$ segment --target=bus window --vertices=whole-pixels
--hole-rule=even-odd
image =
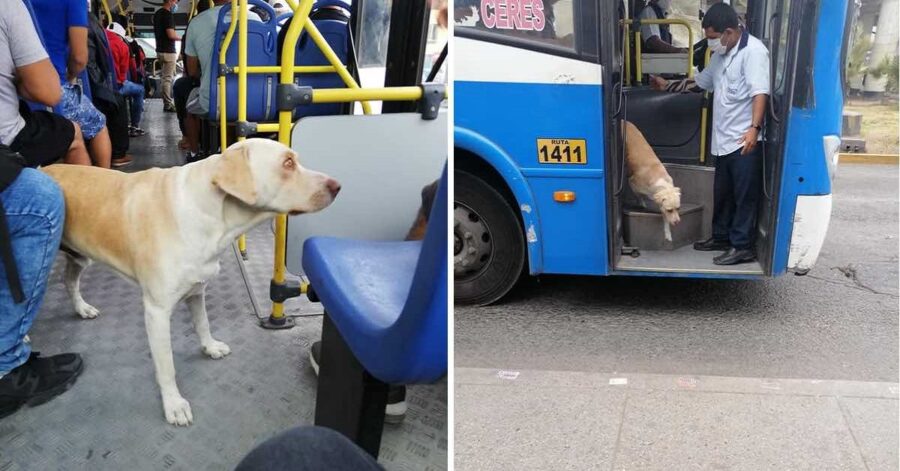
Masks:
[[[552,0],[528,2],[522,2],[507,0],[460,0],[454,3],[454,19],[456,27],[472,29],[506,37],[515,41],[523,39],[571,50],[575,48],[575,13],[573,0]]]

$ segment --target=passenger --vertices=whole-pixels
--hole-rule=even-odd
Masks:
[[[191,91],[195,88],[200,87],[199,78],[193,78],[188,75],[185,69],[182,76],[177,79],[173,86],[173,96],[176,109],[179,127],[182,134],[182,138],[178,144],[180,150],[189,150],[185,122],[187,101]],[[197,15],[209,9],[210,3],[205,0],[200,0],[197,4]],[[186,43],[187,31],[182,37],[181,48],[181,54],[184,58],[184,48]]]
[[[135,66],[128,43],[134,40],[127,36],[123,27],[117,23],[113,23],[106,31],[107,37],[114,63],[115,74],[119,93],[130,99],[130,115],[129,136],[133,137],[143,135],[144,131],[140,127],[143,110],[144,98],[144,87],[127,79],[130,72]]]
[[[257,445],[238,464],[234,471],[305,470],[356,471],[379,471],[384,469],[374,458],[343,435],[333,429],[317,426],[302,426],[289,429]]]
[[[95,15],[89,14],[89,20],[87,77],[92,91],[92,103],[105,117],[111,144],[112,166],[119,167],[130,164],[132,160],[127,153],[130,144],[128,126],[129,119],[126,98],[118,92],[114,81],[115,70],[105,30]]]
[[[8,416],[26,404],[40,404],[69,389],[83,369],[82,357],[73,353],[44,357],[32,351],[26,336],[42,304],[49,274],[60,243],[65,215],[62,193],[50,177],[35,169],[23,168],[28,163],[4,146],[0,148],[0,266],[0,418]],[[62,93],[26,7],[21,1],[6,2],[0,13],[0,131],[4,145],[25,125],[17,113],[16,80],[25,97],[50,105],[57,103]],[[34,78],[44,77],[35,83]],[[50,147],[56,143],[44,143]]]
[[[762,183],[762,157],[758,141],[762,139],[761,133],[770,86],[769,79],[769,54],[764,44],[741,28],[736,11],[729,5],[720,2],[709,9],[701,24],[713,53],[709,65],[692,80],[668,81],[659,77],[651,77],[651,86],[656,89],[677,92],[707,90],[713,92],[713,123],[710,150],[715,159],[713,229],[711,239],[694,244],[694,250],[725,252],[712,260],[715,265],[731,265],[755,260],[754,243],[759,194]]]
[[[111,158],[111,144],[104,116],[83,93],[82,88],[76,80],[87,65],[88,55],[88,35],[87,4],[82,0],[31,0],[50,59],[56,69],[62,85],[61,114],[79,125],[84,138],[88,143],[89,153],[94,165],[109,169]]]
[[[174,14],[177,10],[179,0],[165,0],[161,7],[154,15],[153,22],[157,56],[162,68],[161,73],[162,82],[161,89],[165,112],[176,112],[172,88],[177,59],[175,43],[180,40],[175,29]]]
[[[21,2],[16,2],[16,9],[8,14],[17,21],[11,21],[6,32],[11,33],[3,38],[15,37],[15,41],[0,45],[0,143],[7,145],[26,159],[27,166],[35,167],[50,164],[62,159],[65,163],[91,165],[91,160],[83,141],[79,126],[60,115],[47,111],[32,111],[24,101],[20,101],[18,96],[39,104],[51,107],[59,103],[62,93],[57,74],[44,48],[27,9]],[[20,18],[18,8],[20,3],[26,16]]]
[[[687,52],[687,48],[679,48],[672,45],[672,36],[670,32],[668,24],[641,24],[642,51],[650,53],[682,53]],[[643,20],[657,20],[667,18],[670,8],[671,0],[649,0],[639,13],[639,18]]]
[[[187,75],[195,80],[199,78],[199,86],[191,90],[186,104],[185,135],[188,146],[188,155],[186,160],[190,162],[198,158],[199,147],[200,125],[199,117],[208,115],[209,110],[210,75],[215,65],[212,56],[219,11],[229,0],[214,0],[214,7],[195,16],[192,20],[186,33],[184,64]],[[252,12],[248,12],[248,19],[252,21],[259,21],[260,17]],[[230,21],[230,14],[225,17],[226,21]]]

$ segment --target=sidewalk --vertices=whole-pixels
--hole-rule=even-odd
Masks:
[[[457,470],[546,469],[655,470],[709,469],[726,470],[805,469],[828,470],[898,470],[898,383],[784,379],[651,375],[602,374],[559,371],[505,371],[475,368],[455,368],[455,462]]]

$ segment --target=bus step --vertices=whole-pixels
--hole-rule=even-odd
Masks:
[[[663,217],[657,208],[625,207],[624,212],[624,237],[626,246],[643,250],[674,250],[701,239],[703,234],[703,205],[692,203],[683,202],[680,209],[680,223],[671,227],[672,241],[665,240]]]

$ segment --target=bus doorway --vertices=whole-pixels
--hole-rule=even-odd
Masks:
[[[617,26],[601,28],[601,44],[609,45],[604,50],[604,68],[614,86],[608,88],[608,125],[617,132],[610,133],[608,158],[609,234],[612,271],[624,274],[636,272],[683,273],[751,277],[771,274],[775,217],[777,210],[780,168],[784,164],[782,138],[788,113],[786,93],[792,89],[794,58],[789,56],[793,50],[783,45],[796,43],[803,8],[789,9],[790,2],[782,0],[733,2],[743,29],[764,42],[770,54],[770,89],[763,141],[759,144],[763,162],[763,185],[757,189],[760,194],[755,240],[756,261],[734,265],[714,265],[714,253],[694,250],[691,243],[712,237],[713,200],[716,157],[711,150],[712,125],[715,119],[711,94],[706,92],[672,93],[654,90],[650,85],[651,76],[660,76],[670,81],[693,78],[709,61],[700,18],[712,1],[672,2],[661,19],[655,12],[647,13],[642,0],[632,0],[615,11],[614,6],[606,5],[608,15],[622,19]],[[656,205],[634,192],[628,183],[621,121],[628,121],[640,130],[681,192],[681,222],[673,227],[671,240],[665,239],[663,218]],[[658,30],[649,30],[648,25],[666,29],[673,48],[664,52],[654,51],[646,37]],[[814,5],[805,5],[808,15],[815,16]]]

